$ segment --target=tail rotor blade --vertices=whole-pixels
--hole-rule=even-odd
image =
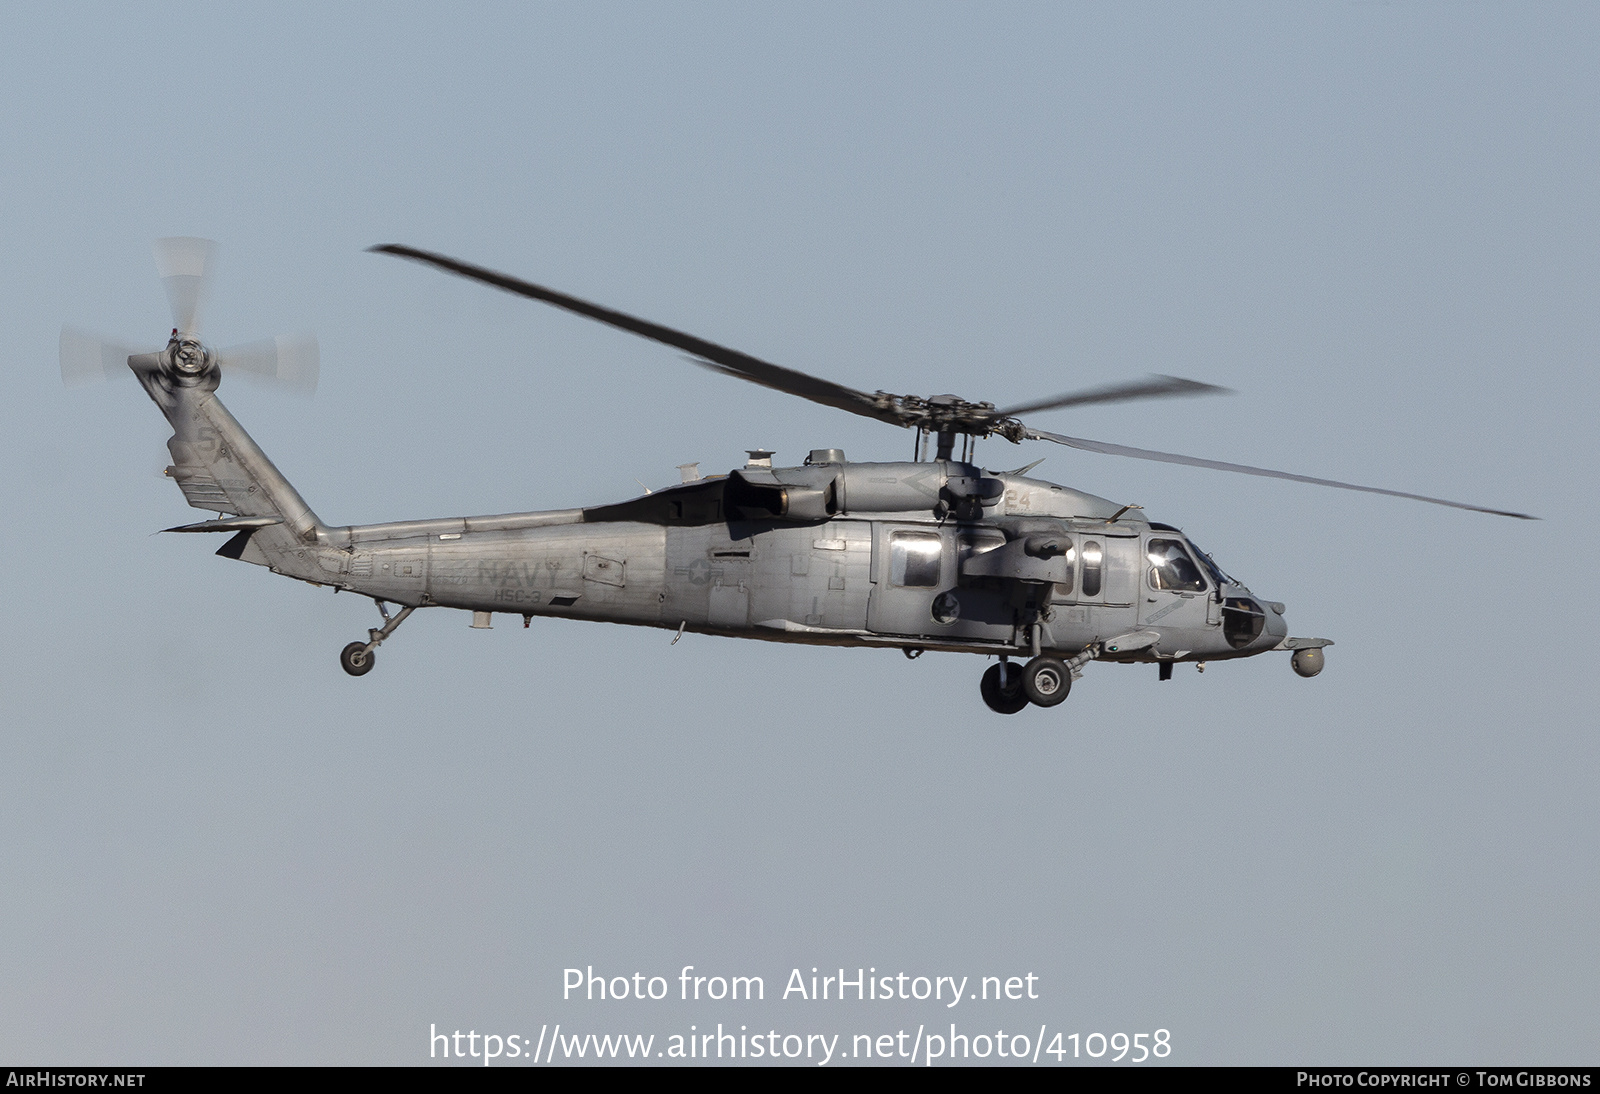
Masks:
[[[204,298],[215,267],[217,245],[214,241],[193,237],[171,237],[158,240],[154,247],[155,260],[170,304],[174,328],[183,333],[194,334],[197,329],[197,313]]]
[[[64,326],[60,335],[59,356],[62,379],[66,386],[72,387],[101,382],[117,377],[129,375],[129,357],[141,353],[137,349],[110,341],[70,326]]]
[[[320,352],[316,337],[308,332],[294,335],[282,335],[222,350],[218,355],[218,366],[229,374],[276,383],[306,395],[314,392],[318,382],[320,370]]]

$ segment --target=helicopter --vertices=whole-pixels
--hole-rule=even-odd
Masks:
[[[64,327],[60,346],[62,376],[70,385],[130,370],[173,427],[168,470],[191,506],[218,515],[163,531],[230,535],[215,554],[374,600],[383,622],[340,650],[340,665],[353,678],[373,670],[376,650],[419,607],[470,612],[474,629],[489,628],[495,614],[605,621],[687,632],[802,644],[978,654],[994,660],[978,680],[982,701],[997,714],[1059,705],[1091,661],[1155,664],[1165,682],[1180,661],[1199,665],[1284,650],[1301,678],[1319,675],[1330,639],[1290,636],[1283,603],[1259,598],[1176,527],[1151,520],[1140,509],[1028,475],[1038,462],[996,472],[974,462],[978,440],[1045,441],[1082,450],[1386,495],[1518,519],[1531,515],[1397,491],[1089,440],[1027,426],[1018,416],[1093,404],[1218,394],[1225,388],[1166,375],[1054,396],[1004,408],[951,395],[921,396],[863,392],[480,266],[396,243],[369,248],[548,304],[674,348],[713,371],[916,432],[912,461],[852,463],[839,448],[813,449],[800,466],[776,466],[771,450],[749,450],[746,465],[715,476],[681,464],[679,483],[628,500],[581,508],[339,526],[324,524],[224,406],[216,394],[224,374],[315,388],[320,361],[314,338],[286,336],[215,352],[199,339],[197,313],[214,267],[215,243],[182,236],[158,241],[154,250],[174,321],[165,349],[140,354]]]

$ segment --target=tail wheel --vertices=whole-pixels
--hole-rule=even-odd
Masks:
[[[1022,671],[1014,662],[1002,662],[989,667],[982,676],[980,683],[980,691],[987,706],[997,713],[1014,714],[1020,711],[1028,704],[1029,700],[1022,690]]]
[[[1049,707],[1059,704],[1066,699],[1070,691],[1072,680],[1070,671],[1063,662],[1053,657],[1041,656],[1033,659],[1022,669],[1022,690],[1028,700],[1041,707]]]
[[[370,671],[374,665],[375,651],[369,650],[367,644],[359,641],[348,644],[340,653],[340,663],[345,672],[353,676],[361,676]]]

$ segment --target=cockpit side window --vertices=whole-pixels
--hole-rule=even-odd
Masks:
[[[936,532],[893,532],[890,543],[890,580],[892,584],[905,587],[938,587],[942,549],[941,537]]]
[[[1147,546],[1147,559],[1150,565],[1149,580],[1151,588],[1159,590],[1199,592],[1205,590],[1206,584],[1199,568],[1178,540],[1168,539],[1151,539]]]

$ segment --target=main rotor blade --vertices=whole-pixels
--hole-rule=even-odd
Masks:
[[[1073,393],[1066,393],[1049,398],[997,411],[994,417],[1003,418],[1072,406],[1127,401],[1140,399],[1212,394],[1232,394],[1231,389],[1187,379],[1162,375],[1154,375],[1145,380],[1117,383]]]
[[[197,330],[197,312],[208,288],[210,275],[214,272],[217,244],[210,240],[193,237],[170,237],[157,240],[154,246],[155,259],[170,305],[174,326],[180,333],[194,334]]]
[[[133,348],[106,340],[87,332],[65,325],[60,333],[59,358],[63,383],[69,387],[101,382],[120,376],[131,375],[127,359],[141,352]]]
[[[282,335],[222,350],[218,355],[218,366],[225,370],[252,378],[271,381],[308,395],[315,391],[320,373],[320,355],[317,340],[313,334],[304,333],[295,335]]]
[[[906,424],[899,412],[870,395],[808,374],[767,362],[749,355],[652,322],[622,313],[498,272],[412,247],[392,244],[370,247],[370,251],[412,259],[526,297],[537,300],[682,350],[715,370],[829,406],[898,425]]]
[[[1364,486],[1266,469],[1069,437],[1024,426],[1023,436],[1032,439],[1041,439],[1087,451],[1280,479],[1415,500],[1466,510],[1526,520],[1541,519],[1527,514],[1500,510],[1388,489]]]

